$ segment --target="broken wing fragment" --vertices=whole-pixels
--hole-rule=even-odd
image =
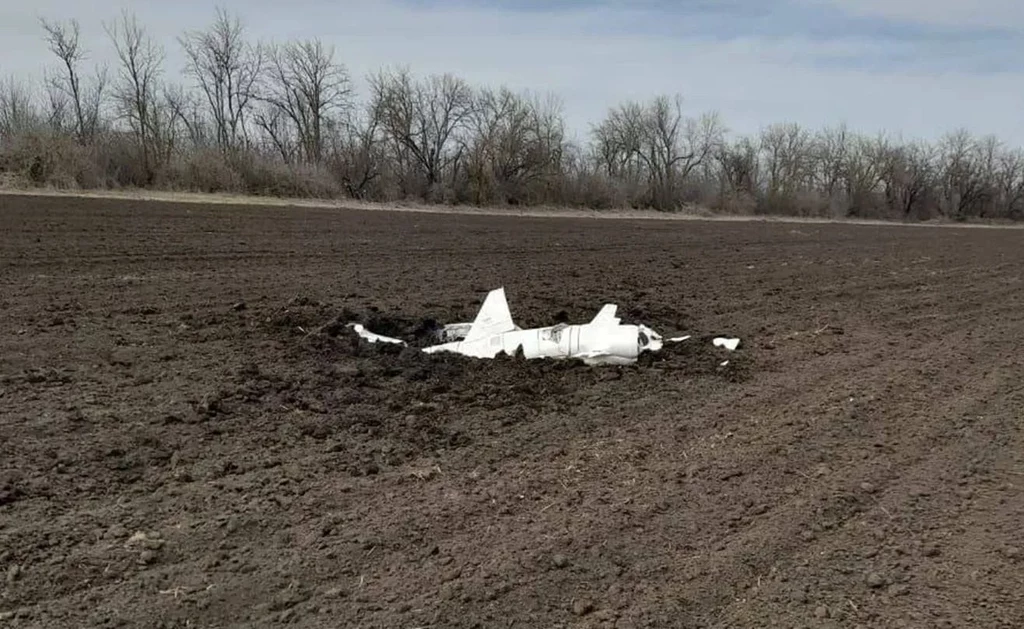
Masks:
[[[717,347],[724,348],[730,351],[733,351],[737,349],[740,343],[740,339],[738,338],[716,337],[713,341],[714,346]]]
[[[394,344],[400,344],[405,345],[405,341],[398,339],[377,334],[368,330],[361,324],[358,323],[348,324],[356,333],[360,337],[371,343],[376,343],[378,342]]]

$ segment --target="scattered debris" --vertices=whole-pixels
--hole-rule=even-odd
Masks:
[[[725,348],[730,351],[735,351],[738,347],[740,343],[740,338],[718,337],[712,340],[715,347]]]
[[[377,343],[377,342],[393,344],[405,344],[405,342],[399,339],[376,334],[368,330],[361,324],[354,323],[349,325],[351,326],[358,336],[371,343]]]
[[[125,544],[128,547],[139,547],[148,550],[157,550],[163,547],[165,542],[158,534],[152,533],[148,534],[139,530],[129,538]]]

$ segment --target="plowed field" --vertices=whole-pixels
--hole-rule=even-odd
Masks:
[[[1024,614],[1024,233],[1019,230],[744,222],[553,219],[0,196],[0,627],[583,627],[1023,627]],[[515,321],[523,327],[589,320],[605,302],[619,303],[623,319],[693,338],[629,367],[588,367],[575,362],[472,359],[362,344],[343,324],[359,319],[380,332],[413,337],[425,321],[470,321],[487,290],[505,285]],[[738,335],[743,343],[733,354],[711,346],[716,334]]]

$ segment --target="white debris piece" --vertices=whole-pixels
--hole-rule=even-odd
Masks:
[[[473,325],[472,322],[445,324],[438,335],[442,342],[447,342],[465,339]],[[516,331],[521,330],[520,326],[515,326]]]
[[[737,349],[740,343],[740,339],[738,338],[718,337],[712,340],[715,347],[725,348],[730,351],[733,351]]]
[[[406,344],[403,340],[385,336],[368,331],[362,324],[354,323],[349,325],[357,334],[357,335],[371,343],[376,343],[378,342],[396,344]]]
[[[561,324],[544,328],[522,329],[513,322],[503,287],[489,292],[474,321],[469,324],[451,324],[443,328],[440,335],[443,343],[422,349],[427,353],[450,352],[478,358],[493,358],[502,352],[513,356],[520,348],[526,358],[578,358],[591,365],[604,364],[633,364],[643,351],[661,351],[664,341],[659,334],[645,325],[623,325],[617,314],[617,305],[607,303],[589,323],[575,325]],[[372,342],[403,342],[366,331],[360,324],[353,324],[353,328],[362,337]],[[673,341],[685,340],[690,337],[681,337]]]
[[[471,321],[468,323],[455,323],[445,325],[441,331],[440,337],[443,341],[460,340],[466,337],[472,325]]]
[[[668,339],[668,341],[674,343],[683,342],[690,339],[692,335],[685,335],[687,336],[676,337]]]

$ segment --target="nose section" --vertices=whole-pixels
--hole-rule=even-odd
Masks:
[[[656,332],[647,326],[641,325],[638,328],[638,349],[640,352],[645,351],[659,351],[663,346],[663,338]]]

